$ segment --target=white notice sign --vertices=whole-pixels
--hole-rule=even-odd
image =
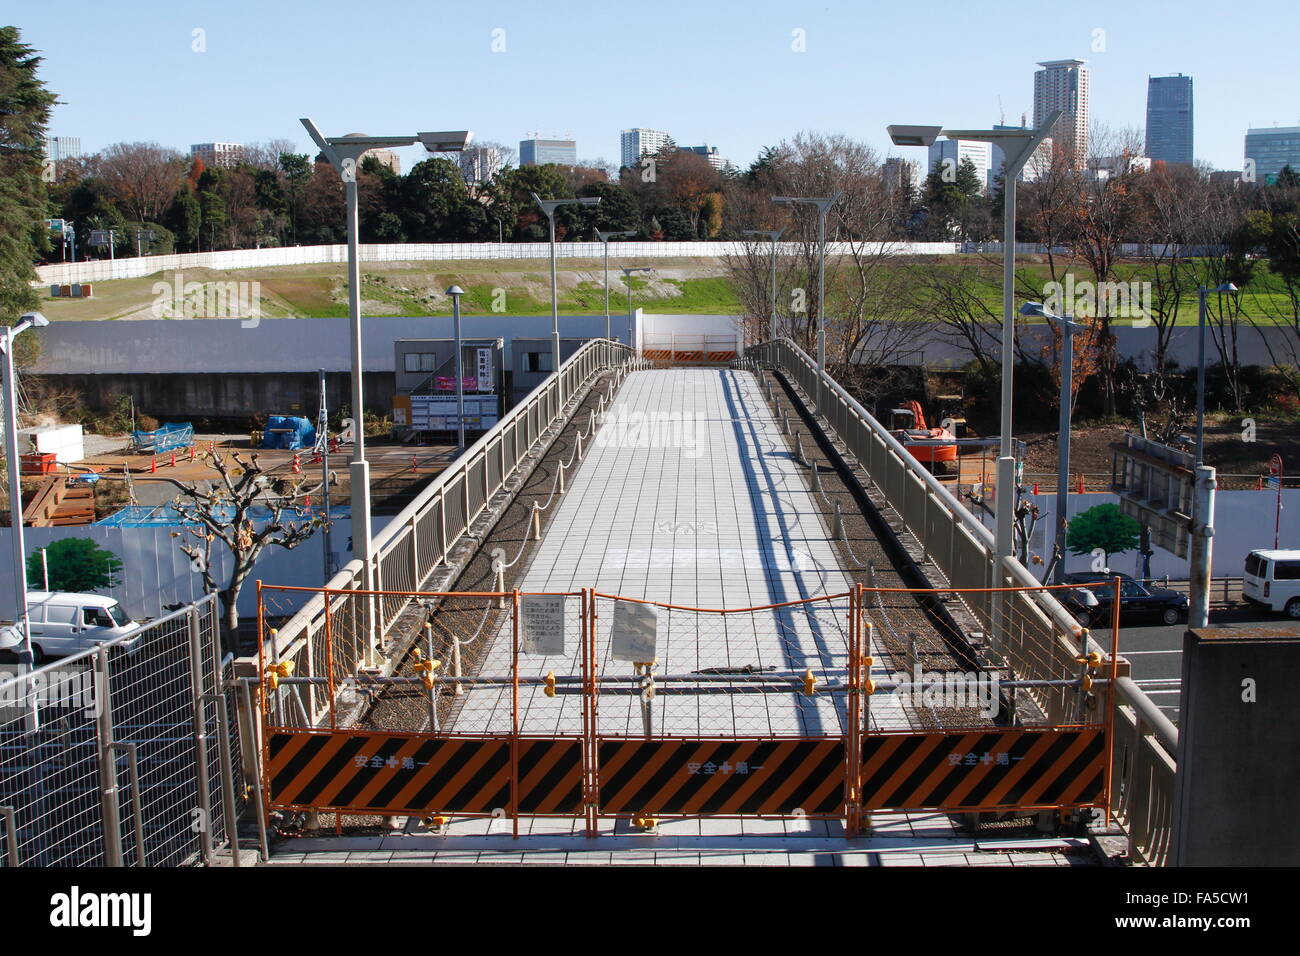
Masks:
[[[657,615],[658,610],[655,606],[622,601],[615,603],[612,631],[612,657],[616,660],[636,662],[650,662],[656,660]]]
[[[521,652],[527,654],[553,656],[565,654],[566,595],[525,594],[520,596]]]

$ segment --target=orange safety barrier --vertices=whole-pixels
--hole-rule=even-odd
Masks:
[[[848,836],[860,832],[864,814],[880,811],[1000,812],[1109,806],[1119,583],[1114,585],[1110,655],[1068,651],[1069,641],[1082,641],[1081,628],[1064,635],[1032,608],[1008,623],[1007,639],[1040,656],[1067,643],[1054,677],[1028,680],[1022,695],[1046,684],[1058,709],[1062,694],[1079,720],[1057,724],[972,718],[960,703],[949,713],[973,722],[934,729],[919,697],[888,712],[917,729],[882,729],[872,721],[882,665],[895,672],[888,692],[916,694],[922,681],[909,675],[915,649],[889,640],[888,608],[941,593],[975,606],[1001,593],[1003,616],[1014,614],[1011,592],[1070,590],[1078,585],[1029,588],[920,589],[856,587],[847,592],[750,608],[699,608],[583,591],[560,593],[351,591],[268,586],[258,582],[263,785],[266,807],[362,814],[453,814],[507,816],[517,832],[520,815],[584,817],[587,834],[596,834],[601,817],[789,815],[843,819]],[[338,727],[337,692],[369,659],[359,651],[366,616],[404,606],[421,618],[407,666],[383,681],[406,681],[401,692],[427,696],[432,728],[441,712],[450,726],[422,733]],[[820,648],[841,663],[783,669],[703,666],[690,656],[716,638],[727,650],[759,634],[772,625],[783,641],[796,641],[798,627],[816,629]],[[652,613],[656,629],[692,635],[667,674],[655,672],[656,663],[612,654],[613,631],[624,606],[641,606],[628,620]],[[323,596],[324,610],[308,641],[285,642],[267,623],[285,615],[267,604],[268,594],[297,609],[305,597]],[[325,695],[330,728],[291,725],[305,713],[285,696],[295,692]],[[459,672],[459,647],[483,640],[479,661],[493,661],[494,672]],[[697,733],[680,733],[681,715],[671,727],[654,691],[658,681],[666,700],[682,702]],[[533,670],[522,673],[521,654],[544,633],[562,648],[533,646]],[[537,670],[558,653],[573,660],[560,677]],[[536,604],[526,626],[520,598],[556,599],[545,614]],[[706,732],[706,711],[730,721],[731,732]],[[1105,681],[1105,706],[1084,707],[1097,681]],[[770,699],[770,733],[751,730]],[[699,703],[702,692],[730,695],[721,707]],[[569,732],[530,732],[525,717]],[[791,718],[813,729],[794,733],[780,728]],[[449,618],[441,644],[435,640],[434,621]],[[1041,647],[1032,646],[1031,626],[1044,627]]]

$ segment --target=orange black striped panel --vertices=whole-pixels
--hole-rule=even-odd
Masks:
[[[1107,752],[1104,728],[978,731],[964,733],[886,734],[864,736],[862,756],[862,804],[865,809],[975,811],[1027,807],[1096,805],[1103,797]]]
[[[811,815],[840,815],[844,810],[845,754],[842,740],[756,739],[632,740],[602,738],[598,743],[600,809],[605,813],[736,814],[789,814],[799,810]]]
[[[484,813],[511,809],[511,745],[509,739],[439,738],[427,735],[356,731],[271,732],[267,773],[272,807],[383,813]],[[541,739],[522,738],[518,741],[519,813],[574,814],[581,812],[582,741],[575,738]]]

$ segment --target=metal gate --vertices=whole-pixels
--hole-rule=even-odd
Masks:
[[[1115,661],[1078,653],[1029,677],[1012,672],[996,653],[983,653],[981,669],[963,672],[951,664],[925,673],[942,656],[898,632],[897,608],[935,593],[859,587],[843,593],[759,607],[719,609],[684,607],[585,590],[568,593],[452,593],[328,592],[323,674],[299,675],[274,656],[274,634],[262,643],[263,780],[267,807],[353,814],[508,817],[545,816],[581,817],[593,835],[603,818],[791,816],[838,819],[855,835],[873,811],[999,812],[1108,807],[1111,734],[1108,725]],[[333,640],[356,644],[367,604],[379,597],[405,603],[411,650],[402,665],[386,673],[344,673],[333,668]],[[1018,658],[1047,660],[1063,636],[1027,602],[1003,594],[1004,641],[1014,641]],[[308,727],[299,695],[324,691],[332,699],[330,727]],[[381,726],[402,700],[423,729]],[[977,604],[989,598],[989,589],[947,593],[948,600]],[[263,616],[289,591],[262,585]],[[1064,698],[1071,702],[1076,721],[1052,722]],[[369,698],[368,708],[352,708],[358,695]]]

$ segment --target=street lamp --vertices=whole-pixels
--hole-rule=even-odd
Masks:
[[[629,327],[629,335],[631,335],[632,311],[632,286],[630,280],[631,275],[635,273],[650,273],[654,270],[650,267],[631,267],[619,266],[624,275],[624,279],[627,290],[627,299],[628,303],[627,307]]]
[[[941,127],[894,125],[887,128],[894,145],[930,147],[941,134],[953,139],[985,142],[998,146],[1004,153],[1003,181],[1004,219],[1003,257],[1004,261],[1000,454],[997,465],[995,549],[997,553],[997,575],[1001,577],[1003,560],[1014,552],[1013,524],[1015,469],[1012,440],[1012,395],[1014,360],[1015,197],[1017,179],[1034,152],[1056,124],[1063,112],[1058,110],[1049,115],[1043,125],[1035,129],[978,130],[948,130]]]
[[[609,260],[609,239],[616,237],[630,237],[637,233],[633,230],[604,232],[596,229],[596,235],[603,245],[604,257],[605,312],[605,338],[608,340],[612,339],[611,330],[609,272],[608,268]]]
[[[771,301],[769,332],[769,341],[774,341],[777,337],[777,292],[776,263],[777,243],[784,230],[745,230],[743,234],[747,235],[767,237],[771,244],[770,267]]]
[[[1074,321],[1070,315],[1058,316],[1050,312],[1040,302],[1027,302],[1019,309],[1020,315],[1044,318],[1058,325],[1062,334],[1060,385],[1060,413],[1058,429],[1058,478],[1057,487],[1055,533],[1052,560],[1044,580],[1050,577],[1058,584],[1063,583],[1067,522],[1068,481],[1070,449],[1070,423],[1072,406],[1073,336],[1087,327]]]
[[[31,668],[33,661],[31,634],[27,604],[27,585],[22,506],[20,464],[18,446],[18,411],[16,381],[14,365],[14,342],[17,336],[28,329],[48,326],[49,320],[39,312],[24,313],[16,325],[4,327],[4,335],[0,346],[4,350],[3,373],[6,453],[8,474],[11,523],[12,568],[15,592],[15,609],[13,619],[22,639],[22,649],[18,655],[24,671]],[[31,695],[29,707],[29,728],[35,731],[37,717],[35,696]]]
[[[807,204],[816,206],[818,210],[818,239],[819,243],[817,355],[818,371],[824,373],[826,360],[825,317],[826,310],[824,280],[826,243],[825,236],[825,224],[827,215],[830,209],[842,195],[837,191],[830,196],[821,198],[776,196],[772,197],[773,202],[779,205]],[[822,381],[820,373],[816,383],[814,400],[815,410],[820,412],[822,405]]]
[[[453,327],[455,343],[454,372],[456,379],[457,412],[458,420],[458,454],[465,451],[465,442],[462,355],[460,309],[460,297],[465,293],[459,286],[453,285],[445,291],[452,298],[453,310]]]
[[[302,118],[301,122],[313,140],[340,176],[345,186],[348,264],[348,286],[354,450],[349,472],[354,555],[362,562],[362,591],[373,591],[374,578],[371,557],[371,520],[369,466],[365,456],[362,342],[360,312],[359,227],[357,170],[362,157],[370,150],[406,146],[419,142],[431,153],[462,151],[473,136],[469,131],[427,132],[404,136],[382,137],[358,136],[324,137],[310,118]]]
[[[1207,298],[1210,291],[1218,293],[1235,293],[1239,290],[1232,282],[1226,282],[1211,290],[1202,284],[1198,288],[1199,312],[1198,317],[1198,363],[1197,386],[1197,413],[1195,463],[1198,467],[1204,464],[1203,452],[1204,436],[1205,384],[1205,338],[1207,314]]]
[[[558,292],[556,268],[555,211],[561,206],[571,204],[590,206],[599,204],[600,197],[588,197],[552,200],[543,200],[534,192],[531,197],[541,208],[548,219],[549,233],[552,302],[552,334],[553,372],[558,373],[561,364],[560,351],[560,337],[558,319]],[[562,378],[558,383],[560,407],[565,402]]]

